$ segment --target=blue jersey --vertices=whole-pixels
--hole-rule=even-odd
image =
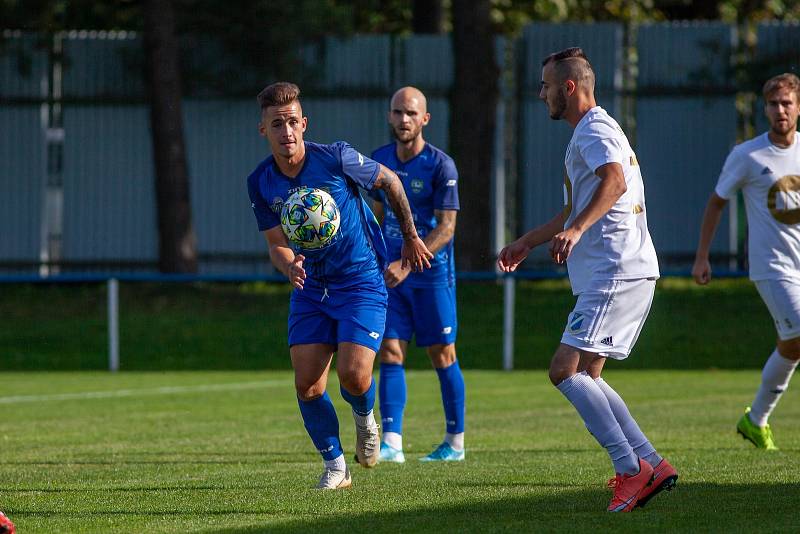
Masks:
[[[424,239],[437,225],[434,210],[459,210],[458,186],[458,175],[453,159],[439,149],[428,143],[418,155],[403,164],[397,157],[395,142],[375,149],[371,157],[395,172],[401,179],[413,214],[415,226],[420,237]],[[418,273],[413,272],[402,282],[410,287],[447,287],[455,285],[455,270],[452,240],[437,252],[431,262],[431,268]],[[394,261],[400,258],[403,240],[398,221],[382,191],[372,191],[369,196],[383,203],[384,215],[382,226],[389,254],[388,261]]]
[[[248,192],[260,232],[279,225],[282,206],[288,197],[300,188],[316,188],[328,192],[336,203],[340,213],[340,228],[328,244],[318,249],[302,249],[289,242],[295,253],[302,253],[306,259],[303,265],[307,276],[306,283],[334,287],[348,287],[373,276],[380,276],[386,256],[385,244],[376,220],[358,192],[358,186],[371,190],[380,170],[378,163],[365,157],[343,141],[328,145],[305,142],[305,160],[300,173],[294,178],[287,177],[279,169],[272,155],[263,161],[248,177]]]

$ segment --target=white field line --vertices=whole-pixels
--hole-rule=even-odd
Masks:
[[[211,384],[188,386],[165,386],[156,388],[134,389],[125,389],[105,391],[67,393],[61,394],[37,395],[25,395],[0,397],[0,404],[11,404],[71,400],[83,400],[164,395],[210,392],[245,390],[276,386],[286,384],[290,380],[269,380],[265,381],[218,384]]]

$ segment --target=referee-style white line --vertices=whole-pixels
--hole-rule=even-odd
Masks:
[[[245,390],[263,388],[286,384],[287,380],[269,380],[265,381],[219,384],[212,384],[189,386],[167,386],[155,388],[137,389],[125,389],[105,391],[83,392],[43,395],[27,395],[0,397],[0,404],[11,404],[71,400],[82,400],[116,398],[194,393]]]

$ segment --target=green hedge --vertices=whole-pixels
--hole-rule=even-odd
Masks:
[[[124,283],[120,285],[120,357],[122,370],[211,369],[286,369],[290,367],[286,338],[289,286],[276,284],[160,284]],[[630,368],[759,368],[774,346],[775,333],[768,312],[748,280],[721,280],[699,289],[688,280],[671,278],[660,280],[652,311],[634,352],[627,362],[608,364]],[[105,285],[7,285],[0,288],[0,370],[103,369],[107,367],[106,294]],[[518,282],[516,297],[515,367],[520,368],[545,368],[557,344],[574,300],[565,281]],[[502,366],[502,286],[492,283],[464,283],[458,286],[459,316],[458,355],[464,368],[496,369]],[[412,345],[407,365],[412,368],[428,368],[427,355]]]

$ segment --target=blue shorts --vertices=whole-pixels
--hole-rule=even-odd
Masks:
[[[303,290],[295,290],[291,293],[288,326],[288,345],[324,343],[336,346],[342,342],[351,342],[370,348],[377,353],[382,339],[386,320],[387,296],[382,276],[378,275],[358,284],[340,289],[330,287],[326,288],[307,282]]]
[[[417,346],[426,347],[437,344],[447,345],[455,342],[457,331],[456,298],[455,287],[413,288],[401,283],[396,288],[389,288],[388,311],[384,337],[409,341],[414,334]]]

